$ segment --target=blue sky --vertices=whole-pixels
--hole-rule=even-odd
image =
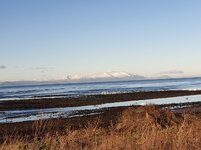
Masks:
[[[178,76],[200,76],[201,60],[201,0],[167,0],[103,0],[12,0],[0,0],[0,81],[23,80],[31,80],[58,79],[63,78],[69,74],[81,74],[110,71],[124,71],[136,74],[152,76],[164,72],[173,74],[179,72]]]

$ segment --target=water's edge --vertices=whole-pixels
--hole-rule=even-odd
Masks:
[[[0,123],[12,123],[28,121],[32,121],[41,119],[62,118],[76,117],[82,115],[91,115],[99,113],[104,109],[106,109],[116,107],[135,106],[152,104],[157,105],[175,104],[179,104],[197,102],[201,102],[201,95],[195,95],[191,96],[183,96],[179,97],[163,98],[144,100],[138,100],[130,101],[118,102],[108,103],[97,105],[93,105],[74,107],[53,108],[37,109],[24,110],[4,111],[0,111]],[[90,112],[81,114],[82,110],[84,112],[88,111]],[[97,112],[92,112],[95,111]]]

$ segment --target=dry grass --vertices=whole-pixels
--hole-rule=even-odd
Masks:
[[[56,133],[54,134],[46,133],[45,137],[40,135],[43,133],[43,129],[46,124],[40,121],[36,123],[33,127],[35,131],[34,139],[29,139],[25,137],[21,138],[16,137],[13,139],[9,138],[5,139],[3,144],[0,145],[0,149],[5,150],[16,150],[20,149],[25,150],[79,150],[83,149],[98,150],[136,150],[193,150],[197,150],[201,149],[201,119],[195,115],[191,114],[184,114],[175,116],[175,114],[168,110],[162,110],[153,106],[145,106],[147,107],[133,108],[129,108],[125,111],[122,114],[119,118],[119,121],[114,125],[111,121],[111,125],[107,128],[102,128],[100,125],[101,120],[97,119],[93,122],[89,122],[87,126],[79,130],[72,130],[68,128],[61,134]]]

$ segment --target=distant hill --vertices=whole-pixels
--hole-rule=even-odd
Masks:
[[[96,81],[94,82],[105,81],[113,81],[130,80],[142,80],[147,78],[143,76],[142,76],[129,73],[125,72],[105,72],[103,73],[98,73],[82,75],[68,75],[66,78],[67,81],[70,82],[92,82]]]
[[[172,77],[165,75],[165,76],[147,77],[140,75],[138,75],[121,71],[117,72],[113,71],[114,72],[107,72],[90,74],[80,75],[68,75],[67,74],[66,79],[62,80],[41,81],[18,81],[4,82],[0,82],[0,86],[24,86],[35,85],[54,84],[75,83],[79,83],[94,82],[100,82],[119,81],[123,81],[140,80],[159,79],[168,79]]]

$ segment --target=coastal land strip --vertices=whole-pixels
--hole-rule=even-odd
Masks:
[[[52,108],[69,107],[85,106],[90,105],[97,105],[107,103],[121,102],[128,101],[152,99],[161,98],[175,97],[182,96],[199,95],[201,94],[201,90],[194,91],[180,90],[175,90],[173,91],[157,91],[141,92],[123,93],[117,94],[97,95],[91,95],[75,97],[52,98],[41,98],[21,100],[12,100],[0,101],[0,111],[13,110],[34,109]]]

